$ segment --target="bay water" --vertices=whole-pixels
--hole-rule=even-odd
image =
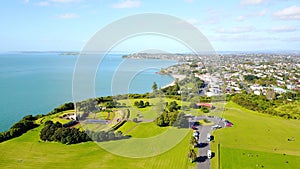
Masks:
[[[16,122],[26,115],[46,114],[56,107],[66,102],[72,101],[72,82],[74,70],[78,56],[70,55],[61,55],[58,53],[2,53],[0,56],[0,132],[7,130]],[[148,60],[126,59],[127,69],[121,69],[125,75],[127,71],[137,71],[133,69],[137,65],[147,68],[142,71],[135,72],[136,76],[130,80],[130,86],[128,91],[118,91],[117,94],[134,93],[142,93],[151,92],[153,82],[155,82],[161,87],[170,83],[174,80],[171,76],[157,74],[160,68],[164,68],[172,65],[176,63],[175,61],[165,60]],[[124,61],[121,54],[108,54],[103,60],[99,66],[95,80],[95,90],[96,96],[106,96],[116,94],[111,92],[112,81],[119,65]],[[126,76],[118,76],[119,78]]]

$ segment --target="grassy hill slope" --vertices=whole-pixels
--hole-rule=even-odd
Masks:
[[[187,160],[187,154],[189,147],[190,134],[185,137],[178,145],[171,150],[157,156],[146,158],[128,158],[115,155],[108,152],[99,147],[95,142],[89,142],[72,145],[65,145],[60,143],[42,142],[39,139],[39,133],[42,127],[41,126],[28,132],[17,138],[1,143],[0,144],[0,168],[74,168],[104,168],[108,169],[123,168],[172,168],[179,169],[193,166]]]
[[[267,168],[297,168],[300,164],[300,134],[299,130],[300,122],[299,120],[287,120],[277,117],[272,117],[269,115],[262,114],[248,110],[231,102],[226,105],[227,109],[223,115],[223,117],[234,123],[233,128],[227,128],[215,131],[214,133],[216,140],[212,145],[214,153],[218,154],[217,148],[217,144],[220,143],[221,150],[220,152],[221,156],[220,160],[221,168],[227,169],[234,168],[254,168],[258,167]],[[218,168],[218,159],[217,157],[213,159],[213,168]]]

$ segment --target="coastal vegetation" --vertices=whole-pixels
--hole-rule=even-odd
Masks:
[[[94,144],[90,140],[100,142],[112,140],[136,138],[143,138],[152,137],[161,134],[171,127],[186,128],[188,124],[181,109],[184,105],[188,108],[191,102],[178,102],[168,97],[164,111],[152,122],[142,122],[124,121],[116,130],[98,131],[87,130],[85,133],[79,127],[63,127],[62,123],[48,121],[41,123],[41,119],[48,120],[54,119],[64,114],[70,110],[64,110],[48,116],[24,118],[28,120],[30,119],[41,126],[31,130],[19,137],[0,144],[0,151],[9,151],[6,149],[13,146],[18,148],[21,142],[24,145],[32,145],[33,154],[25,150],[21,150],[27,153],[27,157],[19,156],[15,150],[9,152],[5,158],[0,158],[0,166],[17,166],[20,161],[31,166],[44,165],[46,164],[51,165],[55,164],[65,166],[65,160],[68,158],[78,158],[82,153],[86,153],[85,158],[89,158],[88,162],[84,162],[78,166],[89,168],[90,164],[112,167],[111,161],[119,160],[127,166],[136,167],[143,164],[147,161],[147,167],[151,167],[162,168],[167,166],[171,166],[183,168],[196,164],[188,162],[197,160],[195,155],[198,149],[194,147],[190,135],[187,135],[183,141],[171,150],[163,154],[149,158],[134,159],[122,157],[110,154]],[[274,130],[278,128],[296,131],[294,127],[298,125],[298,121],[287,121],[283,119],[265,116],[241,107],[231,101],[226,107],[223,117],[234,123],[234,127],[229,129],[224,129],[215,131],[215,141],[212,146],[214,152],[220,151],[220,162],[221,168],[243,167],[256,165],[277,168],[265,156],[281,161],[279,166],[282,168],[286,165],[295,166],[299,164],[294,161],[299,159],[297,147],[298,143],[295,138],[300,137],[294,132],[283,133],[282,130]],[[119,105],[111,110],[119,109],[124,102],[127,109],[132,109],[129,102],[141,101],[139,99],[118,100]],[[102,105],[110,101],[114,101],[114,97],[106,97],[104,98],[97,98],[92,100],[102,100],[95,105]],[[279,142],[274,142],[270,146],[268,143],[276,137],[285,138],[281,142],[287,142],[287,146],[280,146]],[[298,106],[295,102],[291,104],[285,104],[283,108],[276,107],[277,111],[290,108],[292,111]],[[46,160],[41,157],[51,150],[61,153],[57,156],[48,154]],[[155,98],[149,101],[154,108],[160,101]],[[212,159],[214,169],[218,166],[217,157]],[[229,161],[234,158],[242,164],[236,165]],[[33,155],[39,159],[34,161],[30,159]],[[261,129],[265,132],[270,132],[269,134],[257,132]],[[220,150],[217,149],[217,143],[221,142]],[[163,122],[160,126],[157,122],[163,118]],[[134,97],[141,98],[145,96],[139,96],[135,93]],[[255,141],[249,146],[249,140]],[[10,158],[16,160],[7,163]],[[130,117],[136,117],[131,112]],[[284,157],[285,162],[279,159]],[[103,113],[107,116],[106,109]],[[253,159],[247,155],[253,155]],[[231,96],[233,101],[235,96]],[[283,122],[278,126],[279,122]],[[68,146],[63,144],[70,144]]]
[[[58,122],[54,123],[51,121],[46,121],[40,133],[40,139],[44,141],[51,141],[60,142],[64,144],[74,144],[88,141],[92,141],[91,140],[87,134],[85,132],[81,131],[80,132],[78,128],[73,128],[63,127],[63,125],[62,124]]]
[[[7,131],[0,133],[0,143],[7,140],[20,136],[30,130],[38,126],[35,122],[35,120],[38,118],[36,117],[31,116],[33,115],[29,115],[24,117],[23,118],[23,119],[16,123]]]
[[[300,111],[296,111],[299,110],[299,103],[298,99],[299,97],[297,94],[289,93],[286,94],[276,99],[269,99],[265,96],[261,95],[248,94],[245,93],[241,94],[237,94],[232,97],[231,100],[236,103],[248,109],[259,112],[276,116],[279,116],[288,119],[300,119]],[[294,102],[286,103],[286,99],[282,99],[283,97],[284,96],[286,96],[292,99],[296,99]]]
[[[145,164],[147,160],[142,158],[138,160],[113,155],[100,148],[96,149],[92,141],[108,143],[122,141],[122,139],[141,138],[147,138],[160,135],[169,129],[184,130],[190,126],[185,115],[189,113],[193,115],[213,115],[214,109],[209,109],[204,106],[199,107],[197,103],[201,102],[205,103],[218,100],[216,98],[204,96],[200,96],[196,94],[187,94],[183,91],[187,89],[196,91],[197,87],[203,87],[203,81],[191,81],[187,80],[183,88],[177,80],[174,85],[162,89],[158,89],[153,84],[153,93],[137,94],[131,94],[93,98],[76,103],[76,110],[80,116],[79,121],[94,119],[98,119],[112,122],[108,127],[98,126],[94,124],[70,125],[65,125],[73,122],[73,120],[65,118],[74,112],[75,107],[73,103],[67,103],[60,106],[46,115],[31,116],[25,117],[4,134],[1,133],[0,138],[4,141],[14,137],[21,136],[10,141],[6,142],[0,144],[0,150],[5,152],[7,147],[15,146],[18,147],[19,142],[26,144],[34,139],[33,145],[43,150],[33,149],[37,151],[35,154],[29,153],[27,157],[22,158],[21,161],[28,160],[30,156],[36,155],[40,158],[50,146],[54,150],[61,149],[65,151],[60,153],[72,153],[65,155],[70,158],[78,157],[84,151],[87,155],[84,157],[89,157],[89,163],[84,162],[81,166],[88,169],[90,164],[97,164],[103,166],[114,167],[109,163],[116,160],[122,161],[127,166],[135,167]],[[214,152],[220,151],[219,155],[212,159],[214,169],[219,165],[223,168],[232,168],[237,166],[243,168],[246,166],[273,166],[264,156],[269,156],[275,159],[279,159],[283,157],[287,162],[278,164],[282,169],[287,163],[291,166],[299,165],[293,161],[299,159],[299,155],[295,150],[291,149],[299,146],[296,139],[299,135],[288,131],[289,135],[278,132],[263,133],[268,138],[262,138],[258,135],[258,139],[262,139],[264,142],[252,140],[257,137],[244,125],[249,126],[249,119],[246,123],[245,119],[250,118],[265,123],[275,124],[272,119],[282,120],[288,126],[276,126],[285,130],[293,129],[297,121],[291,121],[291,125],[286,123],[285,119],[270,117],[264,114],[279,116],[290,119],[299,119],[299,106],[298,101],[299,95],[294,93],[287,93],[284,95],[274,95],[270,94],[269,98],[262,95],[255,95],[243,92],[239,94],[227,95],[226,100],[231,101],[227,106],[223,117],[234,123],[234,127],[230,129],[215,130],[215,135],[216,141],[211,145]],[[195,162],[197,158],[197,148],[194,141],[190,139],[190,133],[186,138],[175,147],[166,153],[153,157],[149,158],[151,162],[148,167],[162,168],[172,166],[175,168],[186,168],[189,166],[195,166]],[[279,146],[279,142],[274,141],[273,152],[270,146],[264,144],[278,136],[286,138],[288,147]],[[250,125],[257,130],[259,130],[256,125],[268,131],[276,130],[273,126],[265,126],[252,121]],[[226,164],[237,155],[237,161],[242,161],[240,165]],[[44,162],[49,165],[54,163],[54,156],[50,155]],[[64,166],[65,157],[59,156],[61,159],[55,163]],[[251,159],[247,162],[242,163],[246,158],[254,155],[259,161]],[[18,133],[19,128],[26,129],[18,134],[12,134],[12,137],[6,137],[7,133]],[[202,125],[210,125],[210,122],[206,119],[198,122]],[[6,158],[0,159],[0,165],[7,166],[9,164],[4,164],[8,159]],[[30,165],[40,165],[39,161],[30,161]],[[68,147],[75,147],[82,152],[72,150]],[[17,152],[13,151],[8,154],[9,158]],[[90,149],[93,153],[89,154],[84,148]],[[164,100],[155,97],[165,95]],[[251,135],[251,138],[240,133],[247,133]],[[253,145],[249,143],[249,140],[258,144]],[[231,133],[232,129],[236,129],[235,134]],[[10,164],[18,165],[13,160]],[[291,99],[293,101],[288,101],[282,97]],[[220,164],[216,161],[220,157]],[[261,118],[267,118],[264,122]],[[218,143],[220,143],[220,149],[218,149]],[[227,139],[228,135],[233,138]],[[190,84],[195,82],[196,86]],[[101,161],[97,157],[101,156]]]

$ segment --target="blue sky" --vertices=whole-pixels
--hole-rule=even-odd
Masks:
[[[0,8],[1,31],[0,32],[0,51],[47,50],[81,50],[85,44],[95,33],[106,25],[121,18],[135,14],[150,12],[167,14],[175,16],[185,20],[197,27],[208,39],[216,50],[221,51],[246,51],[269,50],[299,50],[300,44],[300,0],[212,0],[208,1],[200,0],[122,0],[14,0],[8,1],[2,1]],[[120,51],[131,51],[134,44],[137,51],[145,48],[141,42],[143,38],[136,38],[123,43],[116,47],[115,50]],[[158,46],[162,46],[171,51],[177,49],[175,42],[168,48],[170,44],[169,40],[162,40]],[[159,38],[152,37],[152,38],[147,37],[154,45]]]

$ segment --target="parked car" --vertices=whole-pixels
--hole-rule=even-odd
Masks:
[[[211,127],[214,129],[218,129],[223,127],[219,125],[215,125]]]
[[[207,135],[207,141],[211,141],[211,136],[209,132]]]
[[[209,151],[208,149],[207,154],[208,159],[211,159],[212,154],[210,149]]]
[[[232,123],[226,123],[226,127],[232,127]]]

